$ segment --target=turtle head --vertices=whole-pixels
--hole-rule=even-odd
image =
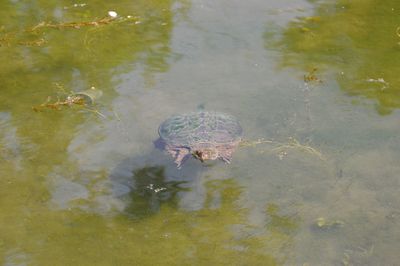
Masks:
[[[196,150],[193,152],[193,156],[198,159],[202,162],[206,161],[207,160],[214,160],[218,158],[218,153],[216,150],[210,149],[202,149],[200,150]]]

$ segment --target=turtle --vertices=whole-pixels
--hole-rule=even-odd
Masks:
[[[184,162],[191,155],[202,162],[210,160],[222,159],[225,163],[230,163],[234,151],[242,140],[243,130],[238,121],[234,116],[216,111],[198,111],[175,115],[164,121],[159,127],[158,132],[164,148],[169,154],[173,156],[179,170]]]

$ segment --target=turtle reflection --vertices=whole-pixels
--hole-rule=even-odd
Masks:
[[[134,184],[132,189],[129,195],[131,202],[125,210],[128,215],[137,218],[145,217],[158,212],[162,204],[167,204],[176,207],[178,200],[177,194],[181,191],[187,191],[188,189],[180,186],[187,182],[181,181],[166,181],[165,171],[165,167],[161,166],[149,166],[138,169],[133,172]]]

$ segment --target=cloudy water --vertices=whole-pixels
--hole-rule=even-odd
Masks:
[[[10,1],[0,3],[0,264],[8,265],[397,265],[400,235],[399,156],[399,111],[400,25],[398,21],[400,1],[388,0],[384,5],[372,0],[305,1],[301,0],[267,1],[192,1],[188,0],[118,1]],[[231,165],[220,161],[201,162],[190,157],[179,170],[170,155],[156,147],[159,124],[172,115],[195,111],[200,108],[228,113],[238,119],[244,131],[244,140],[234,153]]]

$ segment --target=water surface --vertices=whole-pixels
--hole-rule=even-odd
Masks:
[[[372,0],[354,1],[258,1],[200,1],[178,0],[84,2],[38,1],[7,1],[0,4],[0,174],[0,263],[4,265],[203,265],[394,265],[398,262],[400,208],[398,163],[400,140],[396,134],[399,130],[398,58],[400,37],[398,19],[400,3],[388,0],[384,5]],[[279,147],[267,143],[238,148],[230,165],[219,162],[202,163],[191,159],[179,171],[169,156],[154,147],[159,124],[171,115],[196,110],[199,106],[232,114],[237,117],[244,129],[246,140],[251,142],[262,138],[281,143]],[[61,106],[57,109],[39,105],[65,101],[67,95],[91,89],[103,92],[93,106]],[[119,14],[114,20],[109,16],[109,10]]]

